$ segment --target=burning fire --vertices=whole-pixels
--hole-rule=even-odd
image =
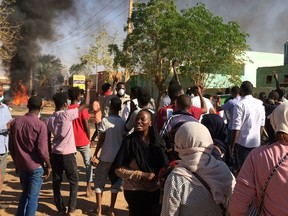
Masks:
[[[13,88],[13,99],[12,103],[17,106],[23,106],[27,105],[28,97],[27,92],[27,88],[24,84],[22,80],[20,80]]]

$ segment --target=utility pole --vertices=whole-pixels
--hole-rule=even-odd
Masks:
[[[131,32],[132,34],[132,24],[131,19],[133,8],[133,0],[129,0],[129,5],[128,20],[128,27],[127,34],[128,36]],[[126,82],[130,79],[130,75],[128,67],[126,65],[125,72],[125,82]],[[128,47],[128,54],[131,55],[131,52]]]

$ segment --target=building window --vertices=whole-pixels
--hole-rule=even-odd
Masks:
[[[267,76],[266,77],[266,84],[271,84],[272,82],[272,77],[273,76],[269,75]]]
[[[288,82],[288,75],[284,75],[284,80],[282,81],[287,82]]]

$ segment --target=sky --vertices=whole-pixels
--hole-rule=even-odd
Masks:
[[[55,29],[56,36],[54,41],[45,42],[41,40],[42,53],[55,55],[61,59],[63,64],[69,68],[73,63],[79,63],[79,57],[84,53],[88,51],[90,46],[94,40],[92,36],[104,29],[108,31],[111,35],[116,35],[119,45],[126,34],[123,29],[128,17],[129,0],[83,0],[79,1],[75,0],[73,13],[64,13],[55,18],[53,22]],[[287,0],[199,0],[207,5],[207,7],[214,15],[223,17],[224,22],[235,21],[239,23],[241,31],[245,31],[250,35],[247,41],[253,51],[277,53],[283,54],[284,48],[284,44],[288,39],[288,30],[287,26],[288,14],[288,7]],[[190,0],[175,0],[176,4],[179,9],[193,6],[200,1]],[[146,2],[143,0],[134,0],[134,2]]]

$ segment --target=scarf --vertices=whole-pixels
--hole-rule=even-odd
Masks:
[[[173,172],[181,175],[194,182],[199,182],[198,185],[202,185],[192,173],[195,172],[207,183],[211,190],[213,198],[217,204],[227,204],[230,197],[235,184],[235,180],[234,177],[225,163],[217,160],[211,155],[213,147],[213,141],[209,132],[207,128],[203,125],[199,123],[195,122],[187,122],[182,125],[178,130],[175,135],[175,151],[178,152],[181,159]]]

